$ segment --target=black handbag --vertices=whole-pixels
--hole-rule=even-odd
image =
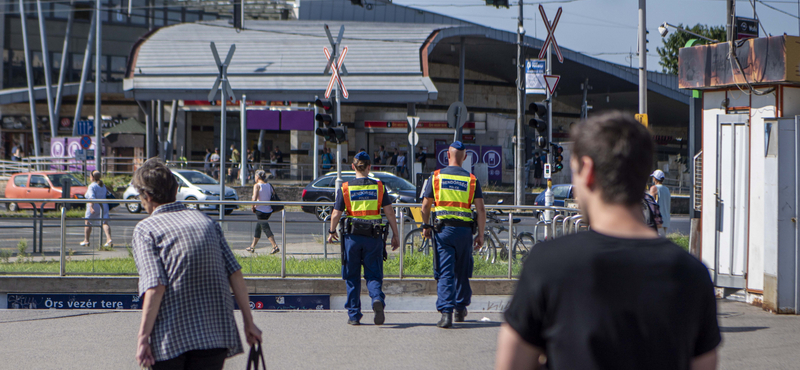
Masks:
[[[276,202],[281,201],[281,200],[276,193],[276,192],[274,188],[270,183],[271,191],[272,189],[270,200],[272,202]],[[279,205],[281,206],[271,205],[272,211],[275,212],[279,212],[283,210],[285,206]]]
[[[263,370],[267,369],[265,362],[263,351],[263,348],[260,342],[259,342],[254,345],[250,347],[250,350],[246,370],[259,370],[259,358],[262,366],[263,366]]]

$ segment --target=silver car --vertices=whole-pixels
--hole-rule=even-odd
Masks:
[[[188,202],[199,200],[219,200],[219,182],[211,177],[199,171],[193,170],[171,170],[179,185],[177,197],[177,201],[186,201],[186,206],[191,209],[198,209],[203,211],[218,210],[218,205],[213,205],[193,204]],[[138,199],[138,193],[130,183],[123,195],[123,199]],[[238,200],[238,196],[234,189],[225,186],[225,200]],[[129,212],[134,213],[138,213],[142,211],[141,203],[127,203],[126,206]],[[235,205],[225,205],[225,214],[230,214],[238,207]]]

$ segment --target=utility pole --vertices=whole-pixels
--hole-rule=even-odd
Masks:
[[[735,10],[735,0],[726,0],[726,21],[727,41],[733,41],[733,26],[732,21]],[[800,4],[797,8],[800,9]]]
[[[319,177],[319,155],[318,151],[319,143],[319,135],[314,134],[313,136],[312,151],[311,149],[312,157],[312,178],[315,179]],[[314,118],[314,130],[315,134],[319,125],[318,121]],[[314,115],[315,118],[318,113],[318,107],[313,103]],[[315,95],[314,99],[315,103],[318,98],[319,97]],[[258,144],[260,145],[261,140]]]
[[[102,78],[102,49],[101,45],[102,37],[102,23],[101,0],[96,0],[96,10],[95,15],[97,18],[96,22],[95,53],[96,58],[95,63],[95,112],[94,116],[95,122],[95,158],[96,170],[102,173],[102,141],[101,130],[102,126],[101,105],[101,91],[100,87]],[[89,61],[83,61],[86,63]]]
[[[517,34],[517,57],[516,61],[517,83],[517,117],[516,132],[514,173],[515,183],[515,205],[520,206],[524,205],[525,195],[524,197],[523,173],[524,149],[523,145],[525,141],[523,137],[523,125],[525,109],[525,82],[522,73],[524,65],[524,57],[522,53],[522,47],[524,34],[523,21],[523,0],[518,1],[519,12]]]
[[[647,71],[646,67],[647,47],[646,22],[646,0],[639,0],[639,8],[638,12],[639,20],[638,30],[639,68],[639,114],[647,114]]]

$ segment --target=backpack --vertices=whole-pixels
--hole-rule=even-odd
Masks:
[[[642,202],[642,209],[644,217],[645,224],[650,227],[657,231],[658,227],[662,225],[662,217],[659,206],[655,199],[649,194],[645,193]]]

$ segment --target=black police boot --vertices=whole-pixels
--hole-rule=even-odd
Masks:
[[[384,306],[384,304],[380,301],[375,301],[372,303],[372,307],[374,311],[374,324],[377,325],[383,325],[385,321]]]
[[[452,327],[453,319],[453,314],[451,313],[442,313],[442,316],[440,320],[437,324],[438,327],[443,328],[448,328]]]
[[[464,322],[466,317],[468,313],[466,307],[462,310],[455,310],[454,313],[454,321],[457,322]]]
[[[347,323],[348,325],[352,325],[357,326],[355,325],[360,325],[360,321],[359,320],[355,320],[349,319]]]

